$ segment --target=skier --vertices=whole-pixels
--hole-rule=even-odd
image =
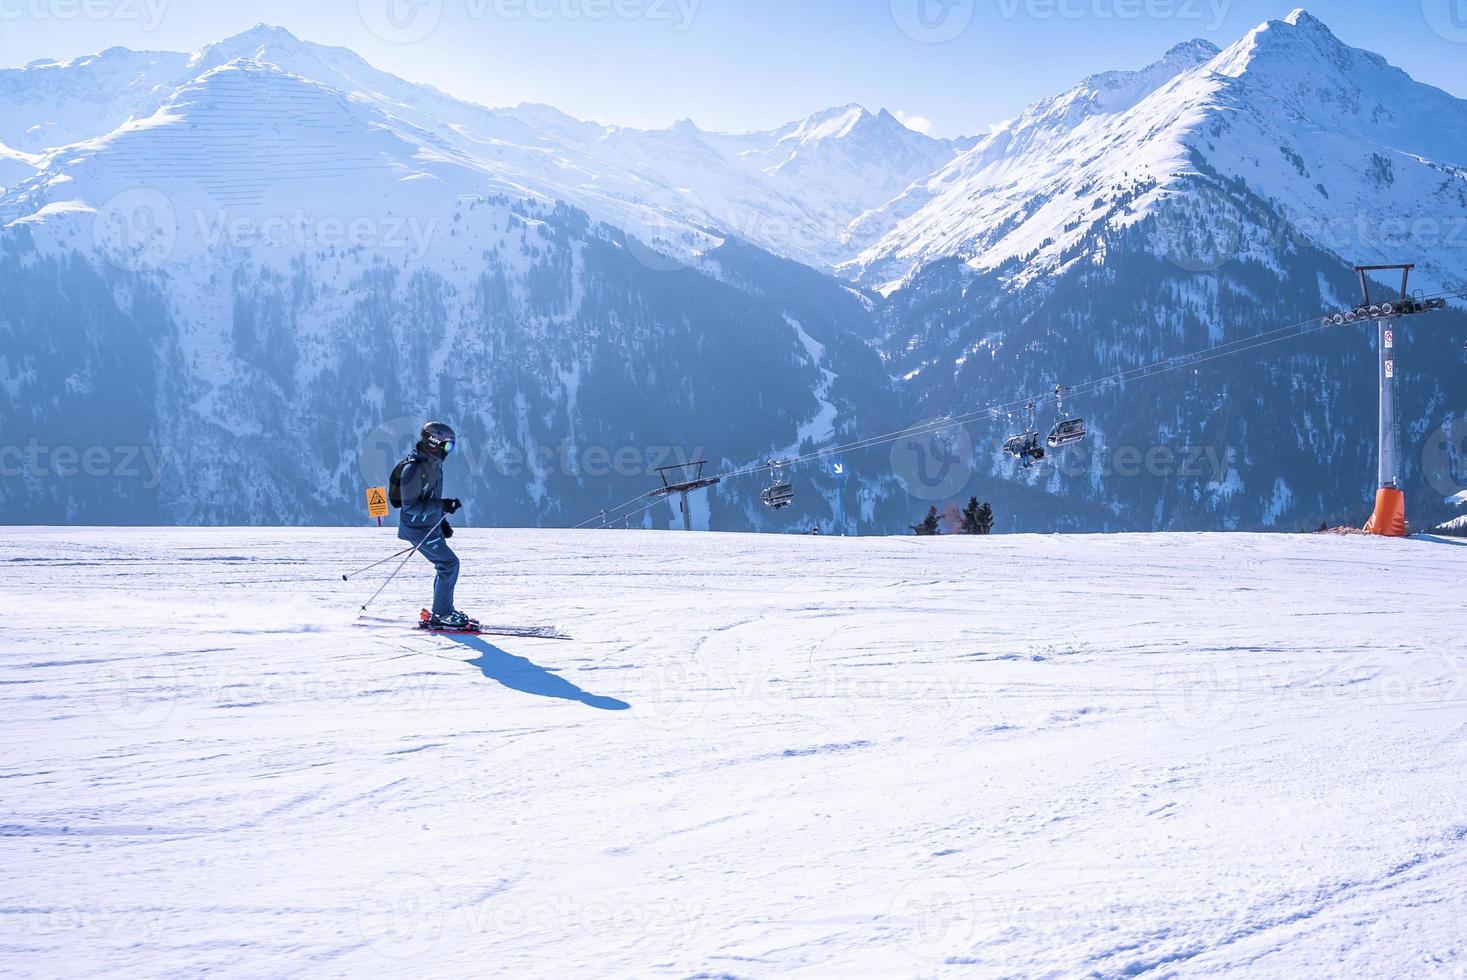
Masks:
[[[434,565],[436,571],[432,609],[423,611],[422,625],[427,629],[470,630],[477,628],[477,622],[454,608],[454,594],[460,566],[459,559],[445,542],[454,532],[446,516],[456,513],[462,505],[459,499],[443,497],[443,462],[454,449],[456,437],[452,428],[442,422],[427,422],[414,449],[395,469],[391,479],[392,502],[400,508],[399,538],[418,546],[419,552]]]

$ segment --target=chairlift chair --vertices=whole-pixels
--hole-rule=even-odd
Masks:
[[[769,464],[771,483],[761,492],[761,498],[764,504],[774,510],[779,510],[791,505],[795,497],[795,492],[791,484],[784,476],[784,462],[771,460]]]
[[[1006,440],[1003,448],[1005,453],[1019,460],[1022,466],[1027,469],[1035,463],[1043,460],[1046,456],[1046,451],[1040,443],[1037,431],[1031,430],[1013,436]]]
[[[1082,418],[1058,420],[1052,428],[1047,438],[1047,445],[1051,448],[1058,448],[1074,444],[1083,441],[1087,434],[1086,421]]]
[[[1018,460],[1025,469],[1046,458],[1046,451],[1040,443],[1040,437],[1034,425],[1035,405],[1031,402],[1026,407],[1025,430],[1007,439],[1003,446],[1003,451]]]
[[[1049,433],[1046,441],[1048,446],[1053,449],[1078,443],[1086,438],[1087,428],[1085,419],[1078,417],[1066,417],[1063,408],[1063,386],[1057,386],[1055,390],[1058,418]]]

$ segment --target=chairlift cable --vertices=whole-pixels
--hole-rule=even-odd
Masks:
[[[1362,322],[1357,319],[1340,324],[1315,316],[1253,335],[1127,369],[1075,385],[1062,386],[1064,398],[1083,397],[1111,386],[1120,385],[1207,363],[1221,358],[1251,351],[1285,340],[1311,335],[1336,326]],[[1042,396],[1030,396],[957,415],[948,415],[882,434],[780,460],[780,469],[790,468],[827,457],[893,443],[903,438],[927,434],[943,428],[991,420],[1037,403]],[[605,512],[619,520],[640,516],[661,502],[657,500],[619,517],[618,512],[648,498],[644,492]],[[728,480],[768,471],[770,462],[726,471],[717,475],[720,480]],[[1417,298],[1418,300],[1467,297],[1467,286]],[[601,519],[599,514],[572,527],[579,530]]]

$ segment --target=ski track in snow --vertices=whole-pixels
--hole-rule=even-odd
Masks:
[[[1197,976],[1242,969],[1249,976],[1462,976],[1467,875],[1467,612],[1460,596],[1467,553],[1454,543],[1289,535],[1002,536],[985,539],[851,539],[640,532],[459,531],[460,605],[489,621],[561,626],[574,641],[425,637],[408,628],[430,584],[425,563],[409,565],[373,611],[404,616],[403,632],[353,627],[355,609],[381,579],[338,580],[395,547],[390,532],[369,529],[0,529],[0,712],[7,749],[0,764],[0,963],[14,976],[244,975],[505,976]]]

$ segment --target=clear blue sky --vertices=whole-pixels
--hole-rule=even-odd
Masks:
[[[940,136],[976,133],[1095,71],[1144,65],[1176,42],[1200,36],[1224,47],[1262,20],[1285,17],[1292,4],[1242,0],[0,0],[0,66],[18,66],[38,58],[68,58],[113,46],[189,51],[262,21],[283,26],[305,39],[352,48],[383,69],[492,106],[545,101],[577,116],[636,126],[663,126],[686,116],[708,129],[737,130],[770,127],[822,108],[854,102],[927,118]],[[1305,6],[1350,44],[1379,51],[1417,78],[1467,98],[1467,0],[1322,0]]]

